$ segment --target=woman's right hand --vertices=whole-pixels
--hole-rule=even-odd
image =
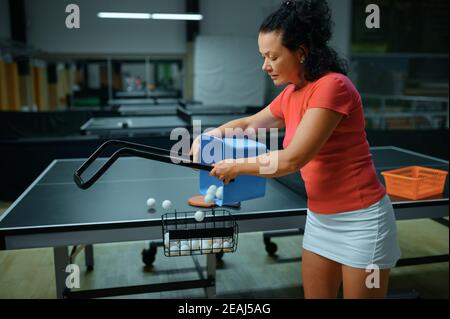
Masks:
[[[191,146],[190,152],[189,155],[192,156],[194,164],[195,163],[200,163],[200,143],[201,135],[198,135],[194,140]],[[219,128],[203,133],[205,135],[213,136],[221,138],[223,136]]]

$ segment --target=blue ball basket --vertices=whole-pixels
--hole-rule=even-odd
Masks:
[[[222,138],[206,135],[202,135],[200,144],[201,158],[201,163],[208,165],[219,162],[225,159],[234,159],[255,157],[267,153],[267,149],[266,145],[250,139],[242,138]],[[223,196],[221,199],[215,198],[215,204],[219,206],[238,203],[244,201],[264,197],[266,188],[266,179],[261,177],[251,176],[239,176],[232,182],[226,185],[220,180],[215,177],[210,176],[209,172],[201,170],[200,173],[200,193],[205,196],[209,187],[212,185],[219,187],[223,187]]]

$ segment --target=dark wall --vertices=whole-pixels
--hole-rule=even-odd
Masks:
[[[56,111],[54,112],[0,112],[0,140],[22,138],[45,137],[58,137],[74,135],[78,135],[82,125],[87,122],[90,118],[100,116],[118,116],[118,113],[106,111]]]
[[[444,129],[442,130],[390,130],[386,131],[382,130],[367,130],[367,138],[371,146],[394,146],[410,150],[432,156],[448,160],[449,156],[449,129]]]

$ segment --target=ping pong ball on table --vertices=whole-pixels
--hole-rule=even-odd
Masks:
[[[171,208],[172,206],[172,204],[170,200],[164,200],[162,204],[163,209],[167,210]]]
[[[194,217],[197,222],[201,222],[203,221],[205,217],[205,213],[202,211],[200,210],[196,212],[194,216]]]
[[[153,198],[149,198],[147,201],[147,205],[149,208],[153,208],[156,202],[157,201]]]

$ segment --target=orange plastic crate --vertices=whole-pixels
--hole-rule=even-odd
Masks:
[[[388,194],[414,200],[426,198],[441,194],[443,193],[448,172],[442,170],[434,169],[418,166],[411,166],[403,168],[384,172],[381,173],[384,177]]]

